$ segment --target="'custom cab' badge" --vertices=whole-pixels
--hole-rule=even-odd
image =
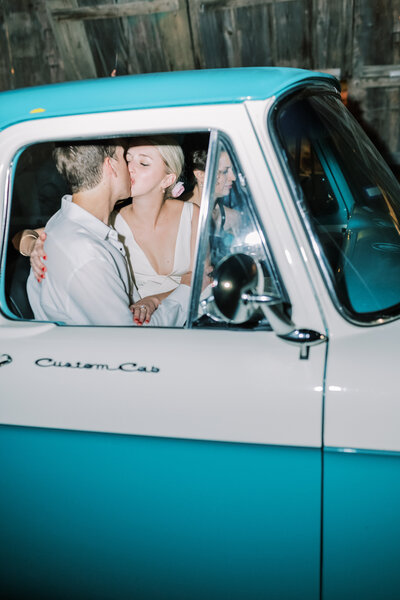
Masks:
[[[57,361],[51,358],[40,358],[35,361],[35,364],[40,367],[46,368],[51,367],[77,369],[96,370],[113,371],[134,372],[157,373],[161,370],[156,367],[141,366],[133,362],[126,362],[114,367],[107,364],[101,363],[66,362],[61,361]]]

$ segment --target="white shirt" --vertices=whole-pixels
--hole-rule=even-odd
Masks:
[[[134,325],[132,313],[129,309],[130,303],[140,300],[136,290],[132,290],[132,286],[127,269],[124,247],[118,239],[117,232],[72,201],[72,196],[63,196],[61,209],[48,222],[45,229],[47,236],[45,244],[47,259],[46,264],[47,270],[45,279],[38,283],[31,269],[27,284],[28,297],[36,319],[64,323],[70,325]],[[180,285],[159,307],[151,317],[150,326],[183,326],[187,316],[190,292],[189,286]]]

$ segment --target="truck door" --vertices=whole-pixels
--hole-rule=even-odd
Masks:
[[[264,265],[265,286],[286,296],[288,308],[301,320],[313,323],[314,329],[324,330],[319,308],[305,273],[300,251],[294,243],[276,192],[269,178],[259,146],[249,126],[249,138],[214,136],[210,149],[200,226],[197,264],[188,324],[183,328],[92,327],[66,326],[17,318],[2,286],[0,326],[1,384],[0,419],[0,485],[1,585],[9,596],[151,598],[319,598],[320,578],[322,402],[326,344],[314,347],[305,360],[297,349],[278,338],[262,314],[240,325],[225,325],[209,303],[213,267],[223,258],[237,252],[248,252]]]

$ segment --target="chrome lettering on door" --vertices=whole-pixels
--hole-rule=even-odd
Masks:
[[[140,366],[136,363],[132,362],[126,362],[114,367],[107,364],[99,363],[67,362],[57,361],[51,358],[40,358],[35,361],[36,365],[43,368],[52,367],[63,368],[95,370],[117,371],[130,372],[158,373],[160,369],[154,366],[150,367],[144,366]]]

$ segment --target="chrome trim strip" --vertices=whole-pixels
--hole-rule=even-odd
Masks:
[[[5,232],[2,236],[0,248],[0,285],[4,286],[3,285],[3,276],[5,272],[6,254],[7,243],[9,232],[9,222],[8,217],[10,205],[11,184],[12,174],[12,167],[13,163],[11,163],[7,169],[5,181],[4,196],[4,201],[2,209],[1,220],[0,224],[1,230]],[[1,290],[0,295],[1,297]]]
[[[201,292],[202,283],[202,279],[199,272],[203,273],[208,240],[206,238],[206,232],[209,228],[209,223],[212,213],[209,209],[211,202],[211,193],[214,188],[218,165],[218,148],[219,134],[217,130],[211,130],[210,135],[209,144],[208,148],[206,170],[199,216],[198,239],[196,245],[193,273],[194,279],[192,283],[192,290],[190,306],[188,318],[186,324],[186,328],[191,328],[195,319],[197,318]]]
[[[400,457],[400,451],[390,450],[362,449],[358,448],[344,447],[335,447],[327,446],[322,449],[327,452],[331,453],[352,454],[364,454],[362,455],[370,454],[386,456],[391,456]]]

